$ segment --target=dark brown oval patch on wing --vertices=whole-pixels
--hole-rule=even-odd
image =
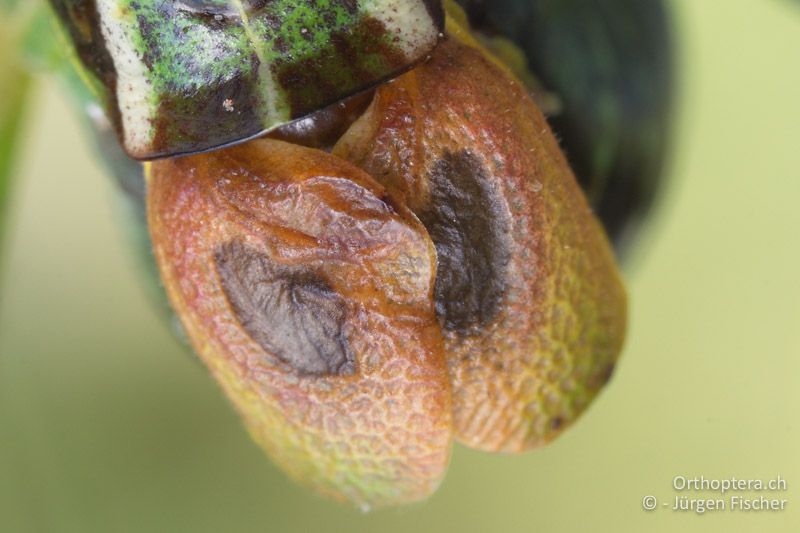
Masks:
[[[346,302],[319,274],[300,266],[279,265],[267,256],[235,239],[219,247],[215,255],[216,266],[226,295],[241,325],[261,347],[301,373],[320,376],[329,375],[352,375],[355,371],[355,358],[343,331],[346,318]]]
[[[478,158],[466,149],[455,153],[448,153],[434,165],[430,174],[430,200],[420,216],[437,249],[438,267],[435,288],[436,311],[447,330],[468,334],[491,323],[500,311],[507,284],[507,272],[511,251],[509,238],[510,220],[500,195]]]

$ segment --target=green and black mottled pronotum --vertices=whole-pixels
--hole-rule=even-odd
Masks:
[[[129,155],[141,160],[208,150],[250,138],[317,110],[399,74],[427,56],[439,40],[444,21],[441,4],[434,0],[184,0],[169,2],[154,0],[50,0],[74,45],[81,64],[89,72]]]

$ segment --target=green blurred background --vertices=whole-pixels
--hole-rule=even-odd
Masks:
[[[52,81],[40,85],[22,146],[0,285],[0,531],[7,532],[429,531],[800,531],[800,235],[800,11],[795,3],[780,0],[674,1],[678,34],[681,95],[669,182],[657,213],[627,269],[632,303],[630,338],[614,381],[583,420],[548,448],[522,456],[492,456],[457,447],[443,488],[425,505],[364,515],[322,500],[287,482],[251,441],[204,369],[179,345],[146,298],[135,261],[119,226],[115,191],[94,160],[69,103]],[[642,497],[651,493],[663,501],[675,500],[672,480],[675,475],[769,479],[779,475],[789,483],[787,492],[766,495],[790,500],[783,512],[695,514],[642,510]]]

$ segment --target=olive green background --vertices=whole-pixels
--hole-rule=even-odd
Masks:
[[[632,306],[629,342],[615,378],[584,419],[548,448],[522,456],[491,456],[456,447],[445,485],[428,503],[365,515],[319,499],[286,481],[249,439],[213,382],[174,339],[144,292],[120,224],[113,188],[95,163],[66,100],[51,81],[41,86],[23,144],[0,289],[0,532],[135,532],[452,531],[800,531],[800,52],[800,11],[794,3],[774,0],[675,1],[680,45],[681,104],[676,112],[676,135],[669,182],[657,213],[627,269]],[[787,479],[788,491],[771,496],[790,500],[785,512],[693,514],[642,510],[642,497],[651,494],[666,502],[674,499],[672,480],[675,475]]]

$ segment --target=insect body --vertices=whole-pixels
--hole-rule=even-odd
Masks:
[[[328,496],[368,508],[416,501],[432,494],[445,473],[453,440],[486,451],[522,452],[549,442],[577,419],[611,377],[626,333],[626,297],[609,241],[584,196],[554,135],[531,96],[533,74],[498,51],[495,35],[470,32],[467,14],[480,23],[486,13],[466,1],[466,15],[455,3],[432,0],[180,0],[50,0],[74,47],[77,63],[127,153],[147,164],[125,162],[122,182],[138,195],[144,225],[144,174],[150,247],[168,297],[193,347],[241,415],[252,436],[291,477]]]

